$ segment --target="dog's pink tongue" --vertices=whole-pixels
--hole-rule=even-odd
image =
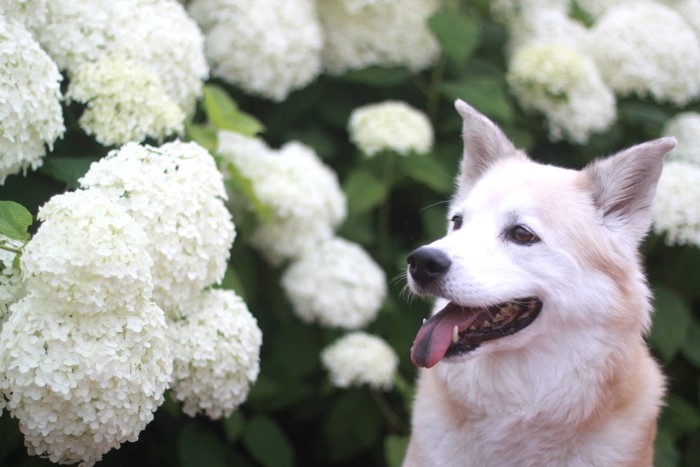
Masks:
[[[445,355],[452,341],[453,330],[456,325],[459,332],[465,331],[478,316],[479,312],[468,308],[464,308],[450,302],[446,307],[426,321],[418,331],[411,350],[411,361],[418,367],[430,368],[439,362]]]

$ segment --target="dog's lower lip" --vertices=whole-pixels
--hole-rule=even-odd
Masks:
[[[411,350],[411,359],[416,366],[430,368],[443,358],[467,353],[477,348],[485,341],[496,339],[513,334],[527,327],[535,320],[542,308],[542,301],[535,296],[506,302],[490,307],[465,307],[452,302],[424,323],[417,335]]]

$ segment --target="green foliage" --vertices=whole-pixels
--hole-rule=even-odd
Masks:
[[[226,130],[242,134],[248,136],[255,136],[265,128],[255,117],[240,111],[236,103],[229,96],[223,88],[215,85],[204,85],[202,106],[210,123],[215,129]]]
[[[28,227],[32,224],[33,220],[31,213],[23,206],[13,201],[6,201],[0,201],[0,235],[4,235],[10,239],[25,242],[29,239]]]

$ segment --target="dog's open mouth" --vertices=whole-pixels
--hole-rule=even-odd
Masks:
[[[529,297],[500,304],[492,307],[480,308],[463,307],[451,302],[444,308],[423,323],[415,338],[411,352],[411,359],[416,366],[430,368],[439,362],[442,358],[469,352],[480,346],[482,342],[514,334],[531,324],[539,314],[543,304],[537,297]]]

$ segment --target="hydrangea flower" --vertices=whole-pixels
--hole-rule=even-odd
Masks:
[[[55,64],[20,23],[0,17],[0,185],[4,183],[6,176],[30,169],[34,170],[42,165],[47,146],[51,149],[55,140],[63,135],[65,129],[61,109],[60,82],[62,78]]]
[[[653,207],[654,218],[653,225],[654,232],[658,234],[665,234],[666,243],[670,245],[689,245],[700,246],[700,212],[698,200],[700,200],[700,169],[697,165],[682,161],[671,161],[665,163],[655,196]]]
[[[208,68],[204,53],[204,39],[195,22],[189,17],[181,4],[168,0],[95,0],[87,2],[80,0],[49,1],[45,0],[25,0],[26,9],[37,8],[46,13],[27,24],[43,47],[62,69],[72,72],[85,63],[95,61],[103,55],[122,55],[142,64],[159,77],[168,95],[187,113],[193,112],[197,97],[201,95],[202,81],[208,77]],[[14,8],[7,11],[22,16],[21,12]]]
[[[507,49],[508,56],[512,57],[518,48],[528,45],[533,45],[543,43],[550,44],[554,43],[584,52],[589,40],[590,32],[585,26],[569,17],[566,8],[560,7],[529,7],[523,6],[522,14],[505,18],[509,34]]]
[[[150,269],[152,262],[150,256],[145,253],[147,239],[141,227],[136,225],[126,209],[95,190],[79,191],[54,196],[39,210],[38,218],[42,223],[35,235],[27,244],[21,257],[21,268],[26,279],[27,290],[53,299],[55,308],[61,307],[68,313],[111,313],[116,309],[134,311],[144,298],[149,298],[152,290]]]
[[[206,55],[212,66],[212,74],[243,89],[244,91],[276,101],[282,101],[293,91],[307,85],[319,75],[321,70],[321,51],[323,40],[313,0],[194,0],[188,9],[206,33]]]
[[[25,294],[25,288],[20,269],[16,268],[14,264],[16,253],[0,249],[0,329],[5,321],[9,311],[9,306],[20,299]],[[0,235],[0,242],[8,246],[15,248],[19,248],[22,246],[21,242],[15,241],[3,235]]]
[[[312,248],[321,240],[332,237],[335,228],[346,218],[346,200],[338,182],[337,175],[331,169],[324,165],[312,149],[298,142],[287,143],[279,150],[271,150],[262,140],[245,137],[231,132],[220,132],[218,153],[225,159],[225,164],[232,164],[252,182],[252,187],[260,201],[270,208],[272,214],[270,221],[261,223],[252,234],[250,241],[272,264],[279,264],[285,260],[295,258]]]
[[[184,129],[185,114],[167,94],[158,76],[139,63],[124,57],[105,56],[95,62],[88,62],[78,68],[73,75],[66,95],[67,99],[85,104],[86,108],[79,121],[82,128],[89,134],[94,135],[97,141],[104,145],[115,145],[133,141],[140,142],[148,137],[160,140],[174,133],[181,133]]]
[[[322,55],[323,67],[331,74],[338,75],[350,70],[356,70],[375,65],[388,67],[403,66],[414,72],[427,68],[435,62],[439,55],[439,45],[427,26],[427,19],[439,9],[441,3],[436,0],[318,0],[317,5],[325,39]]]
[[[339,388],[359,387],[366,384],[374,389],[387,391],[393,387],[393,380],[397,370],[399,360],[393,349],[381,338],[358,331],[345,335],[321,351],[321,362],[328,372],[332,383]]]
[[[520,47],[515,53],[510,63],[507,79],[517,99],[524,108],[541,112],[546,116],[551,140],[558,140],[564,138],[577,143],[585,143],[592,133],[604,131],[613,123],[616,117],[615,97],[603,82],[592,60],[573,49],[563,45],[553,43],[547,44],[542,43]]]
[[[667,122],[664,127],[663,134],[669,136],[674,136],[677,140],[677,145],[669,155],[670,160],[690,162],[700,166],[700,113],[696,112],[683,112],[675,116]]]
[[[169,324],[168,335],[174,361],[172,383],[172,396],[179,401],[184,401],[183,412],[192,417],[201,412],[213,419],[229,416],[247,397],[250,387],[256,381],[259,371],[259,354],[262,341],[262,334],[255,319],[250,313],[244,301],[231,290],[207,290],[186,305],[184,319]]]
[[[350,116],[348,128],[351,140],[367,157],[371,157],[382,151],[392,151],[405,156],[411,153],[427,153],[432,149],[433,141],[433,129],[427,116],[422,112],[401,101],[385,101],[379,103],[366,105],[353,110]]]
[[[383,271],[359,245],[337,237],[326,241],[309,251],[289,266],[282,276],[281,284],[292,304],[295,314],[305,322],[317,322],[324,326],[348,329],[359,329],[374,320],[383,302],[387,292],[386,278]]]
[[[684,105],[700,94],[700,42],[693,30],[677,12],[663,5],[649,2],[631,2],[608,10],[593,26],[589,49],[606,83],[616,92],[622,95],[637,94],[640,98],[650,95],[659,102],[669,102],[676,105]]]
[[[136,441],[139,433],[153,418],[153,413],[163,401],[163,395],[170,379],[172,363],[167,346],[165,318],[161,310],[151,302],[144,301],[131,313],[118,308],[109,313],[88,315],[57,312],[56,297],[30,294],[10,307],[11,313],[0,334],[0,389],[6,402],[6,409],[17,419],[29,454],[45,457],[56,463],[77,463],[88,467],[100,460],[103,454],[127,441]]]
[[[528,15],[537,10],[556,10],[562,12],[566,12],[569,6],[570,0],[493,0],[489,3],[491,13],[496,20],[508,23],[517,18]]]
[[[206,287],[222,280],[235,234],[235,228],[230,214],[223,203],[226,197],[222,176],[209,153],[196,143],[183,143],[178,141],[158,147],[144,146],[131,143],[109,153],[106,157],[95,163],[80,181],[83,187],[99,190],[124,206],[136,223],[142,227],[147,237],[146,250],[153,260],[152,275],[154,288],[153,300],[171,316],[177,316],[177,307]]]

